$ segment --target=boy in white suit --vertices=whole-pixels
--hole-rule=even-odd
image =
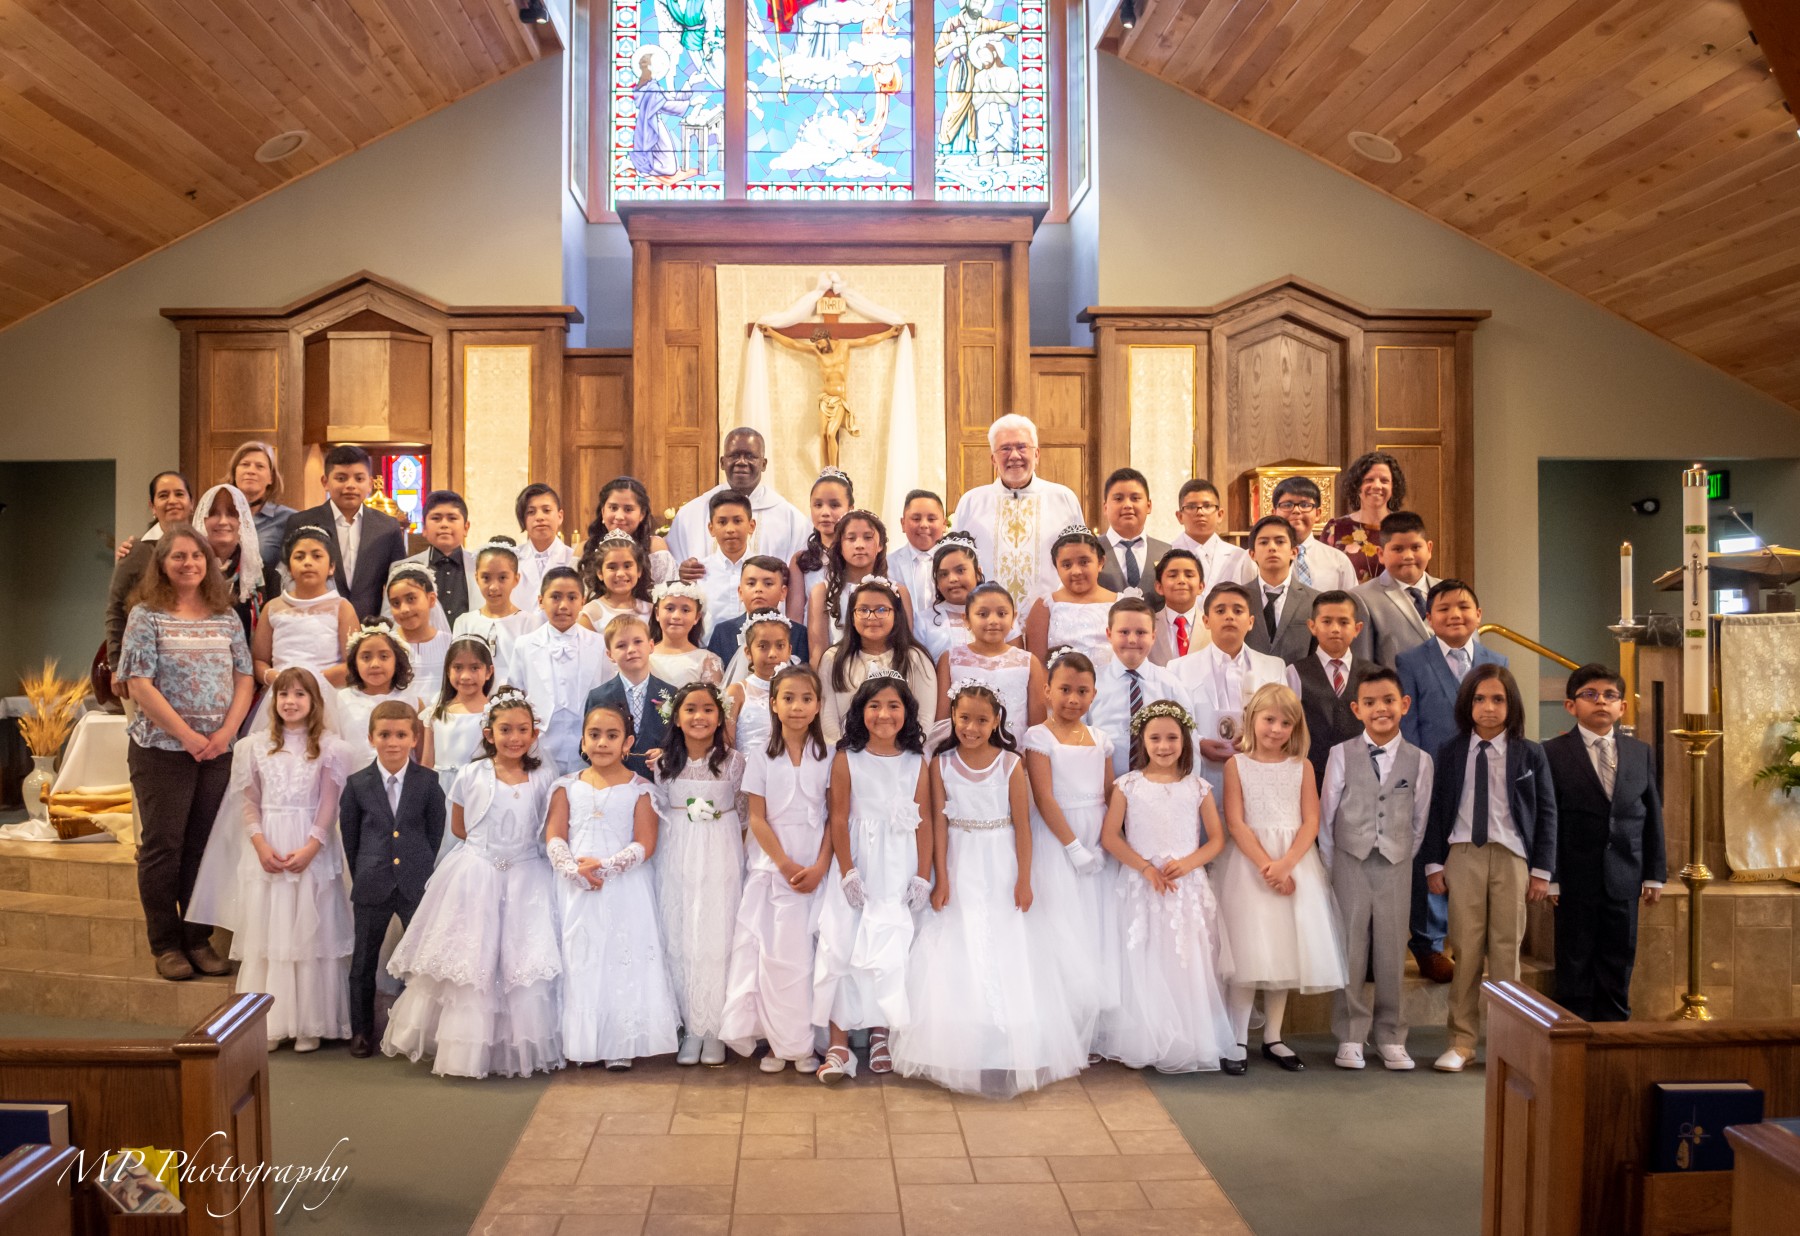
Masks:
[[[565,775],[585,768],[580,748],[584,704],[590,691],[601,684],[612,664],[605,655],[602,636],[576,623],[584,600],[578,572],[565,566],[548,569],[541,584],[540,603],[546,623],[514,642],[511,665],[541,722],[540,750]]]

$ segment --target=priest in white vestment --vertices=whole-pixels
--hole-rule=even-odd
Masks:
[[[704,492],[680,507],[665,537],[670,552],[681,567],[681,578],[693,582],[705,573],[699,562],[716,549],[708,530],[710,497],[727,488],[747,496],[751,504],[755,526],[746,552],[751,555],[767,555],[788,563],[804,546],[813,526],[807,516],[762,481],[768,463],[763,436],[754,429],[739,427],[727,433],[718,462],[726,481]]]
[[[1035,476],[1040,454],[1035,423],[1020,415],[1010,413],[995,420],[988,431],[991,457],[997,475],[994,482],[965,491],[952,518],[952,528],[972,534],[984,577],[1004,584],[1023,615],[1035,598],[1055,591],[1061,585],[1050,554],[1051,546],[1066,527],[1087,524],[1078,498],[1070,488]]]

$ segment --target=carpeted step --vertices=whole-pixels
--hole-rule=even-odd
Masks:
[[[1447,1022],[1450,985],[1431,983],[1420,975],[1409,956],[1404,979],[1403,996],[1404,1015],[1410,1027],[1432,1026],[1443,1027]],[[1283,1034],[1330,1033],[1332,995],[1290,996]],[[1527,957],[1521,959],[1521,983],[1546,995],[1554,995],[1554,968],[1547,963]]]

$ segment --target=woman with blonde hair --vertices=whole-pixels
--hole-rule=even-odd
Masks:
[[[283,492],[283,483],[274,447],[262,440],[249,440],[240,444],[233,452],[228,464],[226,480],[244,494],[253,517],[262,563],[279,563],[287,519],[296,509],[277,501]]]

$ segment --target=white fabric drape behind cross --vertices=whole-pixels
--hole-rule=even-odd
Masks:
[[[917,418],[917,385],[911,332],[903,329],[896,338],[897,354],[889,411],[890,421],[885,455],[883,516],[891,528],[899,528],[905,497],[919,474]],[[821,273],[815,286],[785,310],[758,318],[754,326],[781,329],[811,319],[819,299],[830,291],[841,296],[855,313],[886,325],[903,325],[906,316],[884,307],[844,284],[836,270]],[[773,417],[768,388],[768,342],[759,329],[754,332],[745,349],[744,374],[739,389],[738,424],[757,430],[767,443],[771,438]]]

